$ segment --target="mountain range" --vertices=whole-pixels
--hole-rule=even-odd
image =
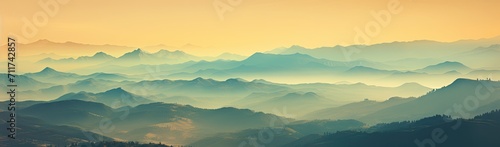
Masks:
[[[449,85],[439,89],[432,91],[425,95],[419,97],[415,100],[390,107],[374,112],[359,119],[364,122],[369,123],[389,122],[396,121],[413,120],[438,114],[443,114],[450,115],[454,117],[467,118],[487,112],[492,110],[483,110],[483,112],[478,112],[477,109],[494,102],[499,101],[500,95],[500,82],[496,81],[484,80],[458,79]],[[461,113],[461,111],[465,111],[468,113]]]
[[[474,117],[470,119],[453,119],[449,116],[439,115],[428,117],[413,121],[408,121],[385,123],[372,126],[367,126],[361,122],[354,120],[338,120],[296,121],[286,125],[274,128],[250,129],[232,133],[223,133],[202,139],[190,144],[194,146],[204,145],[211,146],[234,146],[250,144],[264,146],[279,147],[298,146],[312,146],[327,147],[331,146],[348,147],[379,146],[430,146],[439,144],[441,146],[473,146],[478,145],[490,147],[500,145],[494,136],[500,128],[498,124],[500,111],[494,110]],[[264,138],[263,132],[273,137]],[[438,139],[436,135],[443,137]],[[436,139],[446,140],[441,141]]]
[[[354,71],[364,67],[374,69],[368,71],[388,73],[377,78],[370,75],[364,83],[386,83],[386,85],[397,83],[418,82],[427,86],[438,87],[437,81],[442,85],[458,78],[477,78],[477,75],[467,74],[476,70],[499,70],[498,66],[494,64],[497,60],[496,55],[500,53],[498,49],[499,37],[475,40],[464,40],[452,42],[440,42],[424,40],[417,41],[384,43],[371,45],[362,45],[323,47],[311,49],[298,46],[293,46],[286,48],[281,48],[263,53],[256,53],[246,59],[241,56],[228,53],[212,58],[196,56],[177,50],[173,50],[168,46],[164,46],[157,51],[149,53],[150,49],[140,49],[122,46],[81,44],[73,42],[59,43],[43,40],[24,45],[27,51],[45,47],[49,51],[39,54],[47,59],[34,64],[28,63],[21,67],[21,71],[31,71],[40,69],[41,65],[70,70],[80,74],[87,74],[91,71],[145,75],[152,72],[144,66],[157,66],[159,70],[152,69],[163,78],[178,79],[190,79],[199,77],[219,79],[238,78],[254,79],[261,78],[278,82],[290,81],[294,83],[318,82],[321,78],[333,83],[340,81],[356,82],[360,77],[348,77],[344,80],[338,76],[342,73],[349,70]],[[460,67],[443,69],[444,71],[434,72],[423,68],[427,66],[439,64],[450,64],[456,62],[465,65],[470,69]],[[95,55],[76,56],[75,51],[84,48]],[[302,74],[312,74],[316,78],[304,77],[291,81],[290,76],[298,76]],[[427,80],[421,77],[430,77],[419,73],[438,74],[442,77]],[[401,73],[412,75],[410,79],[419,78],[414,81],[403,81]],[[202,64],[210,66],[186,67],[197,62],[204,62],[210,62]],[[216,60],[236,59],[236,62],[226,62],[222,65]],[[61,58],[61,54],[70,55],[74,58]],[[287,72],[288,77],[281,77],[276,75],[283,75],[283,72]],[[394,80],[389,80],[394,76],[390,75],[395,73]],[[266,65],[258,61],[267,61]],[[409,71],[418,73],[405,73]],[[350,71],[344,74],[350,75]],[[52,53],[57,51],[58,55]]]
[[[87,143],[95,141],[91,136],[99,138],[97,141],[132,141],[199,146],[421,146],[487,146],[498,146],[495,136],[499,130],[500,88],[499,73],[500,37],[486,39],[439,42],[426,40],[375,44],[310,48],[295,46],[280,48],[266,52],[257,52],[248,56],[226,53],[213,57],[193,55],[177,49],[202,48],[191,44],[178,48],[161,45],[140,48],[110,45],[94,45],[70,42],[60,43],[43,40],[27,44],[21,44],[24,53],[16,59],[16,92],[20,98],[16,100],[16,115],[19,120],[17,133],[25,138],[6,143],[10,146],[67,146],[72,143]],[[7,107],[1,107],[0,114],[8,116]],[[0,86],[5,89],[11,88],[5,79]],[[2,127],[9,125],[4,118],[0,118]],[[9,100],[9,95],[3,94],[0,99]],[[441,141],[437,136],[447,136],[446,141]],[[5,133],[0,139],[2,143],[6,140]],[[12,102],[4,101],[0,104],[7,105]]]
[[[116,58],[103,52],[98,52],[92,56],[82,56],[75,59],[76,58],[69,58],[57,59],[53,59],[49,57],[43,59],[37,62],[39,64],[49,65],[54,64],[82,64],[91,65],[103,63],[112,60]]]
[[[129,50],[131,47],[108,45],[95,45],[75,43],[74,42],[58,43],[46,40],[42,40],[26,45],[28,50],[35,46],[49,48],[55,52],[72,56],[76,55],[70,50],[64,50],[64,48],[71,48],[75,50],[83,48],[88,51],[95,51],[95,55],[89,56],[68,57],[52,54],[43,54],[27,56],[34,59],[28,61],[36,63],[35,65],[49,66],[59,68],[73,69],[82,68],[87,68],[93,66],[97,66],[99,67],[112,65],[125,66],[129,66],[145,64],[151,64],[155,65],[160,64],[177,64],[192,61],[208,60],[212,61],[219,60],[241,60],[245,58],[245,56],[229,53],[224,53],[218,56],[214,57],[197,56],[189,54],[179,50],[169,51],[170,47],[164,46],[165,48],[147,47],[149,51],[152,48],[159,51],[153,53],[137,48],[131,52],[127,52],[120,56],[116,56],[117,51]],[[106,53],[107,52],[116,55],[113,56]],[[70,64],[73,66],[66,66]]]
[[[62,85],[90,78],[96,79],[111,80],[122,81],[127,80],[131,80],[134,78],[130,78],[125,75],[119,74],[106,73],[100,72],[87,75],[81,75],[73,73],[64,72],[58,71],[52,68],[48,67],[47,67],[42,70],[38,72],[32,73],[28,73],[22,74],[25,76],[33,79],[39,81],[49,83],[58,84]]]
[[[500,37],[494,37],[496,38],[491,38],[475,40],[463,40],[452,42],[441,42],[426,40],[421,40],[406,42],[399,42],[383,43],[371,45],[358,45],[344,46],[322,47],[310,49],[299,46],[292,46],[288,48],[279,48],[268,52],[268,53],[281,54],[292,54],[297,53],[308,54],[317,58],[321,58],[340,61],[349,61],[363,59],[382,62],[390,60],[400,60],[414,58],[416,57],[421,58],[445,59],[446,60],[455,58],[457,57],[451,55],[464,53],[476,48],[480,48],[490,46],[496,44],[500,41]],[[469,58],[480,58],[483,56],[471,56]],[[400,64],[399,66],[404,66],[406,65]]]
[[[493,105],[500,103],[499,96],[499,92],[500,82],[496,81],[486,80],[458,79],[447,86],[437,89],[430,90],[427,94],[414,98],[408,98],[394,97],[382,102],[370,100],[367,99],[363,101],[351,103],[344,105],[327,108],[311,112],[300,117],[302,119],[354,119],[359,120],[368,124],[372,124],[411,120],[416,120],[421,118],[428,117],[438,114],[450,115],[456,118],[467,118],[494,110],[500,109],[500,106]],[[461,112],[466,111],[466,113]]]
[[[122,140],[136,140],[144,142],[167,142],[171,144],[179,144],[227,146],[238,144],[260,134],[268,128],[267,133],[271,133],[276,137],[271,141],[255,140],[260,144],[268,146],[283,146],[304,145],[308,146],[336,144],[340,146],[353,143],[357,146],[363,146],[357,143],[368,143],[375,138],[381,137],[382,142],[372,143],[382,145],[388,143],[384,138],[388,136],[400,138],[396,144],[405,145],[413,142],[415,138],[423,139],[431,133],[434,128],[449,128],[459,121],[463,121],[463,126],[458,134],[451,133],[450,136],[461,138],[456,135],[475,130],[482,133],[493,133],[496,125],[498,112],[486,113],[499,108],[498,92],[499,82],[488,80],[459,79],[445,87],[430,91],[425,95],[415,98],[392,98],[383,102],[367,100],[337,107],[323,109],[307,114],[300,118],[307,116],[322,120],[296,120],[271,114],[229,107],[214,109],[204,109],[187,105],[171,104],[154,102],[150,103],[125,106],[110,107],[119,95],[130,95],[130,101],[142,99],[141,97],[130,93],[121,88],[117,88],[100,93],[90,93],[84,92],[68,94],[56,100],[47,102],[19,102],[20,106],[18,111],[18,115],[46,122],[50,121],[51,125],[37,125],[41,127],[55,128],[71,127],[65,132],[57,131],[53,134],[59,134],[62,142],[66,142],[70,138],[76,138],[84,132],[89,131],[115,139]],[[300,110],[305,109],[307,103],[300,100],[325,102],[325,98],[313,92],[299,93],[289,93],[285,91],[276,93],[277,97],[271,97],[268,101],[274,105],[278,105],[289,102]],[[96,129],[104,121],[110,121],[113,129],[109,130]],[[30,135],[35,140],[39,140],[48,143],[57,143],[57,141]],[[214,85],[200,79],[196,79],[192,81],[176,81],[182,82]],[[477,108],[469,109],[474,96],[479,96]],[[459,115],[454,105],[461,105],[467,115]],[[289,110],[277,109],[283,115],[294,116]],[[291,87],[305,88],[312,85],[292,85]],[[449,143],[455,145],[459,140],[451,139]],[[438,114],[446,114],[447,116],[432,117]],[[257,80],[252,82],[269,83]],[[349,119],[348,115],[355,118],[356,120]],[[479,89],[479,95],[473,95]],[[297,107],[304,103],[304,108]],[[453,111],[447,114],[448,109]],[[456,118],[457,120],[447,121]],[[448,129],[447,132],[454,132]],[[81,141],[86,140],[80,137]]]
[[[282,146],[301,138],[310,134],[321,134],[327,131],[335,132],[338,131],[343,131],[353,129],[361,129],[364,125],[363,123],[355,120],[338,120],[334,121],[330,120],[322,120],[320,121],[302,121],[292,122],[286,125],[272,128],[262,129],[249,129],[241,131],[230,133],[223,133],[217,134],[213,136],[202,139],[190,144],[192,146],[235,146],[249,144],[265,146]],[[263,139],[263,132],[268,133],[266,134],[272,136],[271,139]]]
[[[453,62],[447,61],[445,62],[434,65],[431,65],[421,69],[415,71],[418,72],[422,72],[430,74],[440,74],[448,72],[453,71],[461,73],[467,73],[473,70],[459,62]]]
[[[0,82],[3,89],[7,89],[7,85],[15,84],[20,85],[22,85],[23,86],[18,88],[20,91],[35,90],[46,88],[56,85],[54,84],[41,82],[27,76],[21,75],[17,75],[15,78],[15,83],[11,83],[7,80],[3,80]],[[0,73],[0,76],[4,77],[8,77],[8,75],[6,74]]]
[[[382,102],[375,101],[367,99],[363,101],[352,103],[337,107],[321,109],[304,115],[300,118],[307,119],[334,119],[332,120],[341,119],[358,119],[371,113],[393,106],[398,105],[415,100],[415,98],[406,98],[394,97]]]
[[[261,111],[269,112],[270,110],[263,106],[273,103],[281,103],[279,100],[272,102],[272,98],[282,97],[288,94],[295,95],[293,99],[295,103],[307,103],[306,98],[311,95],[319,98],[314,102],[322,105],[327,104],[340,105],[365,99],[383,100],[393,96],[400,96],[404,97],[417,96],[424,94],[431,89],[413,82],[401,85],[397,87],[387,87],[368,85],[360,83],[350,84],[331,84],[321,83],[299,84],[285,84],[275,83],[263,80],[255,80],[249,81],[238,78],[228,79],[221,81],[212,79],[198,78],[187,80],[170,80],[166,79],[162,80],[124,81],[119,81],[121,76],[113,74],[99,73],[87,75],[65,76],[56,76],[60,73],[55,71],[54,75],[48,77],[59,78],[58,81],[76,81],[72,83],[57,85],[36,90],[30,90],[22,91],[24,99],[31,100],[53,100],[65,94],[72,93],[78,93],[82,91],[89,93],[99,93],[120,87],[127,91],[140,95],[151,100],[163,102],[189,104],[201,107],[215,108],[228,105],[243,108],[256,108],[256,103],[263,103]],[[299,112],[304,113],[319,107],[310,107]],[[250,98],[251,94],[259,94],[258,96]],[[75,75],[70,73],[63,73],[60,75]],[[114,81],[112,77],[117,77]],[[46,77],[40,76],[39,79]],[[102,77],[96,76],[97,75],[102,75]]]
[[[389,50],[402,55],[393,57],[384,57],[392,60],[374,59],[369,56],[348,60],[341,58],[328,58],[324,56],[332,53],[331,51],[337,52],[350,47],[343,47],[339,46],[331,48],[327,47],[315,49],[308,49],[297,46],[264,53],[256,53],[243,60],[237,61],[232,60],[210,59],[190,55],[181,51],[174,51],[162,50],[152,53],[139,49],[124,54],[115,59],[103,52],[99,52],[92,56],[83,56],[79,58],[61,59],[61,64],[53,65],[48,66],[62,67],[76,61],[91,61],[96,57],[107,56],[109,61],[92,65],[79,67],[76,63],[71,71],[78,73],[92,74],[88,71],[97,71],[111,73],[125,73],[138,78],[145,77],[153,77],[153,79],[192,79],[197,77],[210,78],[220,80],[237,77],[247,79],[265,79],[283,83],[335,82],[342,81],[354,82],[361,81],[368,84],[376,83],[384,86],[415,82],[432,87],[437,87],[458,78],[476,78],[480,76],[488,76],[476,71],[495,71],[499,69],[493,65],[482,66],[477,64],[478,61],[487,60],[495,64],[496,58],[486,58],[485,54],[496,54],[499,46],[492,43],[496,39],[472,41],[462,41],[447,43],[429,41],[397,42],[355,47],[363,47],[363,53],[355,54],[364,56],[367,52],[377,54],[375,51]],[[429,54],[430,51],[434,55],[416,56],[424,53]],[[333,56],[343,56],[342,52]],[[481,59],[472,61],[468,58]],[[424,50],[417,50],[424,47]]]
[[[412,122],[398,122],[376,126],[367,130],[354,130],[326,133],[323,135],[318,134],[310,135],[284,145],[282,146],[287,146],[298,147],[302,146],[319,147],[328,147],[332,146],[345,147],[382,146],[398,147],[399,146],[441,146],[445,147],[466,146],[477,146],[492,147],[500,145],[495,136],[500,131],[499,122],[500,111],[492,111],[476,116],[471,119],[459,119],[453,120],[447,116],[436,116],[425,118]]]
[[[71,100],[63,100],[36,104],[23,109],[19,110],[18,114],[24,116],[31,116],[45,121],[49,121],[54,125],[68,125],[75,126],[87,131],[100,132],[101,135],[110,136],[116,139],[135,140],[143,142],[151,141],[158,142],[168,142],[172,144],[184,144],[188,141],[220,132],[228,132],[241,130],[249,128],[258,128],[267,126],[272,122],[279,126],[280,122],[274,122],[273,119],[291,120],[270,114],[266,114],[245,109],[226,108],[212,109],[203,109],[197,108],[187,105],[183,105],[159,103],[153,103],[140,105],[133,107],[122,107],[114,109],[103,104],[89,101]],[[113,129],[102,130],[106,128],[99,128],[99,124],[104,121],[110,121]]]
[[[17,130],[16,135],[19,136],[15,139],[7,141],[7,135],[0,136],[0,140],[2,140],[2,146],[25,146],[48,145],[66,145],[72,142],[93,142],[97,140],[88,139],[88,136],[92,136],[98,138],[102,141],[110,141],[115,139],[91,132],[83,130],[77,127],[64,125],[55,125],[48,121],[44,121],[40,119],[34,117],[28,116],[19,116],[16,118],[17,122]],[[1,119],[0,126],[7,128],[9,124],[5,120]],[[6,113],[0,112],[1,115],[10,115]]]
[[[150,103],[154,102],[150,100],[141,96],[136,95],[128,92],[124,90],[121,88],[115,88],[117,89],[113,89],[100,93],[90,93],[86,92],[70,93],[64,95],[54,100],[56,101],[73,100],[80,100],[85,101],[96,102],[100,103],[116,108],[126,106],[136,106],[142,104]]]
[[[201,58],[191,55],[187,54],[184,52],[178,50],[173,52],[166,50],[161,50],[155,53],[149,53],[140,49],[136,49],[136,50],[126,53],[115,60],[105,63],[105,65],[126,65],[131,66],[129,65],[150,64],[165,64],[167,63],[172,64],[176,64],[185,62],[190,61],[197,61],[201,60]]]

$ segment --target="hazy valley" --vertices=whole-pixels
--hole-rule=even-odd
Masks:
[[[98,141],[138,141],[142,143],[159,142],[175,145],[206,146],[233,146],[257,144],[268,146],[364,146],[368,145],[385,146],[408,146],[429,136],[434,128],[445,128],[450,139],[442,146],[451,146],[470,143],[459,139],[494,133],[499,130],[498,111],[500,107],[500,85],[499,76],[500,37],[487,39],[458,41],[445,43],[432,41],[395,42],[363,46],[340,46],[309,49],[297,45],[244,56],[228,53],[215,57],[200,57],[180,51],[170,51],[163,48],[155,53],[141,49],[109,45],[101,46],[73,43],[57,43],[45,40],[24,45],[28,49],[35,49],[39,46],[52,47],[41,54],[19,57],[31,59],[19,61],[26,65],[17,79],[20,100],[17,104],[19,135],[24,137],[7,145],[88,143]],[[66,48],[95,50],[95,54],[88,56],[71,56]],[[129,51],[119,56],[112,56],[106,52],[117,49]],[[458,131],[448,129],[456,122],[463,123]],[[353,54],[344,53],[353,47],[361,52]],[[477,140],[494,141],[494,145],[500,144],[492,138],[484,137]],[[9,111],[2,107],[0,113],[7,116]],[[388,142],[385,138],[398,138],[397,142]],[[2,87],[7,90],[8,81],[2,81]],[[1,125],[8,126],[8,120],[4,119]],[[8,99],[8,95],[1,95],[2,99]],[[94,48],[107,48],[100,51]]]

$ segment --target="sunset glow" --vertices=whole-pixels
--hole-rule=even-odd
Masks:
[[[56,42],[73,42],[89,44],[108,44],[135,47],[144,47],[162,44],[183,50],[196,55],[217,55],[226,52],[249,55],[255,52],[296,45],[312,48],[325,46],[346,45],[355,44],[356,28],[364,30],[367,24],[378,19],[372,14],[387,10],[390,3],[397,3],[402,12],[391,15],[390,23],[386,26],[381,28],[379,33],[368,41],[361,43],[372,44],[397,41],[432,40],[448,42],[464,39],[476,39],[494,37],[500,35],[500,16],[499,1],[487,0],[472,1],[468,0],[445,0],[441,1],[423,0],[315,0],[310,1],[298,0],[241,0],[231,3],[225,0],[176,0],[128,1],[112,0],[108,1],[90,0],[83,1],[71,0],[61,0],[56,7],[47,4],[48,11],[43,8],[46,6],[30,0],[6,1],[0,6],[1,30],[4,39],[6,33],[18,35],[24,38],[21,42],[28,43],[43,39],[47,39]],[[23,18],[33,23],[42,22],[38,26],[34,23],[36,30],[35,35],[23,35],[26,23]],[[38,12],[46,13],[48,20],[44,23],[44,18]],[[39,2],[51,4],[52,0],[43,0]],[[57,11],[54,16],[50,16],[50,11]],[[219,16],[218,12],[225,12]]]

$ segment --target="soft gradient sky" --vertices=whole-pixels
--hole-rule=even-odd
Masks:
[[[363,29],[367,23],[376,20],[370,13],[374,11],[387,10],[387,5],[391,0],[241,0],[241,4],[233,6],[229,5],[228,0],[219,0],[235,10],[225,13],[223,21],[219,17],[213,5],[215,0],[152,0],[142,1],[120,0],[70,0],[67,4],[60,4],[58,12],[54,16],[49,18],[47,23],[37,27],[38,31],[32,38],[27,38],[21,42],[31,42],[41,39],[46,39],[58,42],[64,42],[68,41],[92,44],[110,44],[140,47],[162,44],[181,47],[187,44],[192,44],[200,47],[186,50],[186,52],[201,55],[215,55],[225,52],[229,52],[246,55],[259,51],[264,51],[279,47],[287,47],[293,45],[299,45],[307,47],[315,47],[353,44],[355,35],[354,28],[358,27]],[[407,41],[425,39],[441,41],[453,41],[463,39],[475,39],[492,37],[500,35],[500,0],[400,0],[403,11],[398,14],[392,15],[392,20],[388,26],[381,29],[380,34],[372,38],[368,44],[397,41]],[[11,0],[2,2],[0,6],[0,31],[3,45],[7,33],[16,34],[22,36],[23,17],[32,20],[34,15],[45,10],[39,5],[37,0]],[[43,2],[56,0],[39,0]]]

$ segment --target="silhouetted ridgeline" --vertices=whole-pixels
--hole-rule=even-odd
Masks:
[[[481,147],[496,147],[500,146],[500,141],[498,138],[498,132],[500,132],[500,111],[496,110],[475,117],[472,119],[461,119],[451,120],[449,116],[444,116],[438,115],[416,121],[408,121],[378,125],[362,131],[342,131],[334,133],[325,133],[325,135],[309,135],[283,146],[292,147],[300,147],[304,146],[311,147],[365,147],[369,146],[374,147],[412,147],[410,146],[423,147],[435,146],[444,147],[470,147],[474,146]]]

